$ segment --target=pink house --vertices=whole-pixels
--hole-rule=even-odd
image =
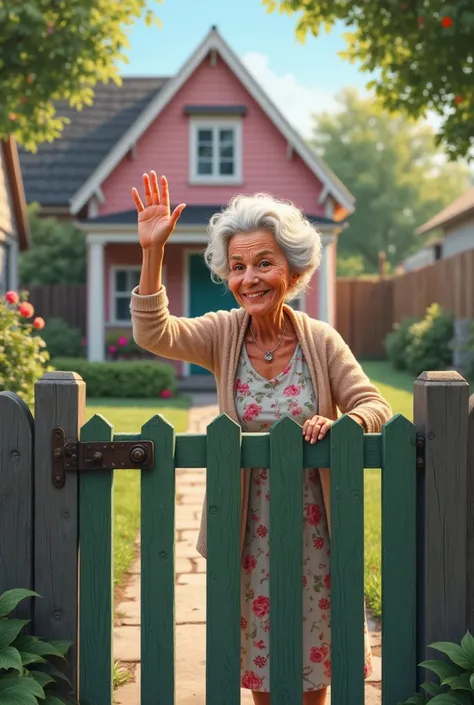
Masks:
[[[132,186],[142,187],[142,173],[152,169],[168,177],[173,205],[186,201],[187,206],[167,247],[164,274],[172,314],[183,316],[198,316],[210,310],[234,307],[232,296],[212,283],[202,257],[209,218],[236,193],[265,191],[291,200],[304,210],[321,232],[324,252],[321,268],[312,281],[309,291],[294,304],[314,317],[334,323],[334,309],[337,238],[354,206],[354,199],[342,183],[289,124],[214,27],[174,77],[167,79],[124,79],[123,86],[89,108],[89,122],[94,125],[94,142],[89,131],[81,144],[71,132],[63,137],[75,141],[77,162],[82,164],[82,173],[74,173],[74,185],[66,203],[40,201],[44,213],[75,217],[86,234],[88,246],[88,355],[90,360],[105,360],[107,330],[130,330],[129,293],[138,280],[141,254],[137,239],[136,214],[131,196]],[[183,377],[206,372],[177,362],[178,374]],[[107,122],[100,114],[100,110],[114,113]],[[95,164],[89,163],[89,149],[95,154]],[[79,114],[73,114],[72,123],[79,121]]]

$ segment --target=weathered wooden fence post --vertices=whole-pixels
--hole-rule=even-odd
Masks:
[[[471,633],[474,634],[474,393],[469,400],[468,437],[467,476],[467,520],[468,524],[467,533],[467,561],[468,581],[467,596],[468,604],[467,608],[468,612],[468,618],[467,625]]]
[[[34,463],[33,451],[34,423],[32,415],[26,403],[16,394],[6,391],[0,393],[0,594],[7,590],[15,588],[34,589],[33,563],[33,529]],[[32,607],[31,600],[25,600],[17,607],[16,616],[25,619],[32,619]]]
[[[84,424],[85,408],[85,384],[78,374],[71,372],[51,372],[44,375],[36,384],[35,392],[35,588],[42,599],[36,601],[34,608],[34,624],[36,634],[45,638],[71,641],[75,643],[68,655],[70,665],[69,676],[77,689],[77,656],[78,612],[77,608],[78,574],[78,481],[76,473],[68,473],[63,489],[57,489],[52,483],[52,431],[55,426],[64,428],[66,439],[78,439],[80,427]]]
[[[440,654],[426,649],[433,641],[454,641],[459,643],[469,625],[468,598],[467,530],[468,526],[467,505],[468,476],[467,471],[467,446],[469,387],[465,379],[456,372],[424,372],[414,383],[414,419],[418,432],[424,440],[425,460],[418,477],[418,630],[418,662],[427,658],[439,658]]]

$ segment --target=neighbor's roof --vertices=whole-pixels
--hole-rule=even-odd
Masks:
[[[17,230],[19,246],[22,251],[28,249],[30,244],[30,234],[29,225],[24,187],[16,143],[11,134],[7,139],[0,141],[12,203]]]
[[[474,215],[474,188],[471,188],[465,193],[416,230],[416,234],[425,234],[440,227],[445,227],[463,217],[470,215]]]
[[[226,206],[220,205],[187,205],[179,219],[179,226],[207,226],[212,215],[222,210]],[[137,211],[134,209],[127,211],[114,213],[80,221],[81,226],[97,226],[124,225],[136,226],[137,222]],[[322,216],[305,214],[309,221],[316,225],[336,225],[339,227],[344,226],[342,221],[337,222]]]
[[[20,149],[20,157],[27,200],[49,206],[69,205],[71,199],[143,110],[157,94],[169,79],[161,77],[124,77],[122,85],[100,83],[96,85],[93,105],[84,107],[81,111],[77,111],[63,102],[57,104],[57,113],[70,119],[70,124],[65,126],[61,137],[53,142],[40,144],[36,155]]]

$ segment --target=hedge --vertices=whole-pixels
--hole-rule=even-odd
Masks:
[[[86,383],[88,398],[152,398],[159,397],[161,393],[167,390],[174,392],[176,387],[176,375],[175,368],[170,364],[151,361],[107,362],[93,362],[80,358],[56,358],[51,360],[51,364],[56,370],[77,372]]]

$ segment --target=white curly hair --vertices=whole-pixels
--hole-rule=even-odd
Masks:
[[[293,299],[302,291],[306,289],[321,260],[321,238],[319,232],[305,217],[302,212],[291,202],[279,199],[265,193],[259,193],[252,195],[238,195],[232,198],[226,208],[211,217],[208,229],[209,237],[204,256],[213,280],[217,282],[227,281],[230,271],[228,260],[228,243],[235,234],[254,232],[258,230],[265,230],[271,232],[285,256],[291,273],[300,275],[298,283],[288,291],[287,300]]]

